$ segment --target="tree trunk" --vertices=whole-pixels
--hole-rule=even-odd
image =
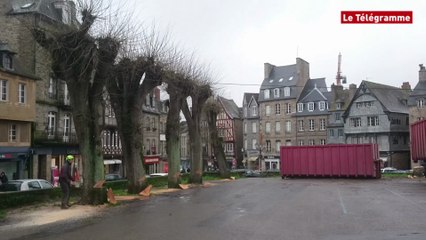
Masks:
[[[189,134],[191,143],[191,169],[189,182],[197,184],[202,184],[203,165],[202,156],[202,146],[200,126],[200,121],[193,121],[192,125],[188,125],[189,130]]]
[[[180,145],[180,112],[183,100],[182,96],[177,92],[172,92],[170,89],[169,96],[170,98],[169,103],[169,108],[167,120],[166,131],[166,143],[167,148],[166,148],[168,159],[168,188],[178,188],[181,182],[180,171],[181,152]]]
[[[219,138],[217,129],[216,124],[217,114],[213,111],[209,111],[207,114],[208,118],[208,122],[211,142],[217,162],[218,162],[220,175],[223,178],[229,178],[230,176],[230,172],[227,166],[226,162],[226,158],[223,147],[223,141]]]

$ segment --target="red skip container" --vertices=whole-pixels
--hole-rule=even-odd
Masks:
[[[341,144],[337,145],[300,146],[282,146],[280,149],[280,169],[282,177],[333,177],[356,178],[381,178],[380,169],[379,153],[377,144]]]
[[[410,126],[410,133],[411,139],[410,143],[411,149],[411,158],[412,158],[414,162],[416,162],[420,160],[426,160],[426,120],[422,120],[414,123]]]

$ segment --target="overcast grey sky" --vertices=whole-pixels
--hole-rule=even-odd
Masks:
[[[223,96],[232,99],[241,107],[244,92],[258,92],[263,78],[263,63],[268,62],[277,66],[295,64],[297,56],[309,62],[311,78],[325,77],[329,86],[334,82],[337,69],[337,57],[339,52],[343,54],[342,67],[343,75],[347,75],[348,83],[358,84],[363,80],[367,80],[399,87],[404,81],[408,81],[413,88],[418,80],[418,64],[426,62],[426,1],[419,0],[263,0],[139,0],[134,3],[134,10],[137,17],[147,22],[154,21],[161,31],[170,31],[174,41],[190,50],[195,50],[200,59],[209,63],[220,79]],[[349,25],[340,23],[340,14],[342,10],[406,10],[413,11],[414,24],[363,24]],[[256,86],[233,86],[222,83],[245,84],[259,84]]]

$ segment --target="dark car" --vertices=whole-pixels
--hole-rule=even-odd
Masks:
[[[121,175],[119,174],[106,174],[105,176],[105,180],[108,181],[112,181],[119,180],[123,179]]]

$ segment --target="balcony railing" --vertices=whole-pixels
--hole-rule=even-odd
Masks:
[[[55,131],[35,131],[34,138],[34,142],[37,143],[48,143],[69,144],[78,144],[78,140],[76,134],[74,133],[70,133],[64,134],[63,132]]]

